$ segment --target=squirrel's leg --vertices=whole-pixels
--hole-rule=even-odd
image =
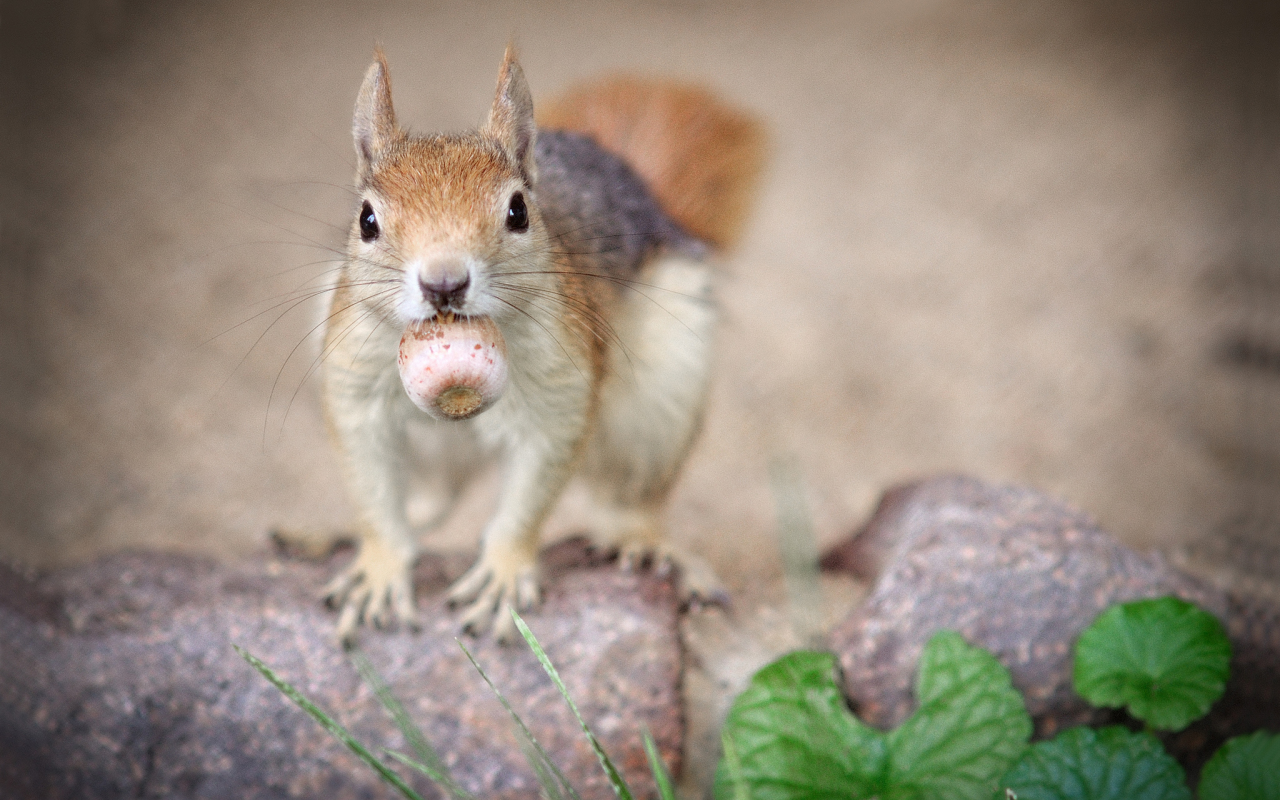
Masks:
[[[412,462],[406,508],[409,528],[420,536],[443,523],[482,462],[483,457],[472,428],[464,424],[439,422],[419,414],[409,420],[407,451]],[[341,543],[350,543],[353,531],[349,528],[313,530],[280,527],[270,531],[276,547],[291,557],[315,561],[325,561]],[[339,452],[344,454],[351,448],[338,441]],[[354,490],[355,481],[347,480]],[[361,443],[355,442],[354,448],[359,449]]]
[[[527,379],[542,384],[530,390],[521,390],[519,380],[513,381],[507,396],[492,409],[476,418],[476,424],[484,428],[485,439],[506,441],[504,474],[496,511],[483,532],[480,556],[475,565],[450,588],[447,598],[451,606],[468,605],[463,615],[463,629],[479,635],[492,626],[495,638],[506,643],[518,637],[510,610],[527,610],[541,601],[537,563],[540,529],[576,466],[592,413],[591,366],[588,354],[574,348],[585,343],[585,338],[561,331],[557,342],[544,338],[554,323],[546,318],[535,331],[506,336],[509,348],[528,347],[529,351],[511,354],[511,364],[540,363],[542,367]]]
[[[650,557],[661,571],[675,561],[680,565],[681,594],[685,601],[723,603],[728,599],[715,573],[704,560],[673,545],[666,538],[661,516],[665,502],[700,428],[709,387],[716,318],[709,267],[699,262],[681,257],[662,257],[648,264],[624,298],[614,327],[621,345],[612,351],[610,372],[604,386],[598,426],[589,445],[583,471],[596,505],[595,536],[603,546],[617,549],[624,569]]]
[[[472,425],[462,422],[445,422],[434,420],[421,413],[409,412],[407,448],[409,454],[411,482],[407,495],[407,517],[412,528],[420,534],[439,527],[451,513],[463,491],[485,462],[485,456]]]
[[[335,340],[324,366],[324,400],[331,432],[341,453],[346,481],[359,514],[357,557],[325,589],[326,602],[339,609],[338,636],[347,642],[361,623],[386,625],[396,618],[412,625],[415,618],[411,572],[417,546],[405,514],[407,474],[406,422],[413,409],[400,384],[394,357],[377,359],[377,351],[398,347],[398,338],[375,327],[368,336],[358,330]],[[363,342],[364,352],[356,350]]]

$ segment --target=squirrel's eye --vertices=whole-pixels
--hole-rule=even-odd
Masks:
[[[516,192],[511,199],[507,213],[506,222],[507,229],[513,232],[520,233],[527,232],[529,223],[526,204],[522,192]]]
[[[362,240],[366,242],[372,241],[379,235],[380,229],[374,212],[369,202],[365,201],[363,204],[358,218],[361,236]]]

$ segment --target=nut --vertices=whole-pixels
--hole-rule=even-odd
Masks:
[[[502,396],[507,384],[507,364],[504,338],[495,323],[488,317],[457,317],[450,315],[443,319],[439,317],[410,325],[402,335],[398,357],[399,371],[404,388],[415,405],[437,420],[462,420],[475,416],[490,407]]]

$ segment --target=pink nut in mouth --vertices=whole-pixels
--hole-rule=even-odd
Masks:
[[[449,315],[443,319],[439,317],[410,325],[402,335],[398,356],[399,373],[406,391],[415,405],[437,420],[466,420],[487,409],[500,398],[507,385],[507,366],[505,342],[497,327],[489,317],[457,317]]]

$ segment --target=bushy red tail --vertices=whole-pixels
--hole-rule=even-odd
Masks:
[[[617,76],[575,89],[560,98],[540,105],[538,116],[539,127],[580,132],[593,138],[599,145],[624,159],[649,186],[663,209],[689,232],[721,248],[729,248],[738,240],[750,210],[765,158],[766,138],[763,126],[750,114],[726,104],[701,87],[669,81]]]

